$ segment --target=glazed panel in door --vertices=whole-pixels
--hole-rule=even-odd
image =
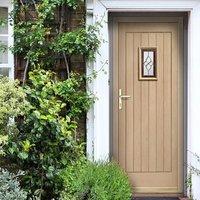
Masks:
[[[113,156],[128,174],[134,189],[135,193],[169,194],[179,194],[183,192],[183,100],[183,66],[182,25],[180,21],[171,23],[169,22],[130,22],[128,23],[122,22],[115,26],[114,33],[114,56],[113,81]],[[142,80],[140,70],[153,70],[157,71],[154,77],[147,75]],[[142,53],[141,49],[146,49],[146,54]],[[153,54],[148,53],[152,49],[154,50]]]

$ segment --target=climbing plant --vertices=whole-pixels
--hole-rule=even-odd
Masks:
[[[59,199],[59,195],[62,188],[62,182],[57,179],[59,171],[74,163],[79,158],[84,155],[84,142],[77,135],[78,120],[87,112],[94,100],[94,95],[85,90],[86,77],[75,72],[71,69],[70,64],[72,57],[77,55],[87,60],[93,59],[100,43],[98,36],[98,24],[86,28],[83,23],[79,28],[71,29],[66,19],[66,13],[78,8],[83,2],[80,0],[13,0],[14,8],[11,14],[14,22],[14,34],[15,44],[11,49],[15,55],[22,57],[25,61],[23,83],[23,91],[27,105],[24,112],[19,115],[11,116],[15,122],[16,131],[8,134],[5,145],[3,145],[4,159],[9,161],[12,165],[26,172],[21,181],[22,187],[26,190],[29,199]],[[66,73],[65,81],[54,74],[56,65],[64,65]],[[58,64],[60,59],[64,62]]]
[[[14,0],[14,9],[12,13],[14,20],[15,26],[14,28],[15,44],[12,51],[17,55],[23,56],[26,61],[23,82],[25,82],[28,70],[38,68],[38,67],[46,69],[54,69],[58,59],[63,59],[66,70],[67,77],[69,77],[70,71],[70,60],[72,55],[82,55],[85,59],[90,59],[94,57],[94,54],[98,47],[100,42],[97,36],[98,30],[98,25],[90,26],[86,28],[83,26],[75,30],[71,30],[65,19],[66,12],[70,12],[72,9],[76,9],[81,4],[82,0],[40,0],[36,1],[32,0],[28,0],[24,1]],[[58,16],[57,11],[61,14]]]

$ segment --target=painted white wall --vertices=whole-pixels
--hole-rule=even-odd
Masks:
[[[103,160],[108,159],[109,155],[109,136],[108,132],[109,128],[109,97],[109,70],[108,61],[109,57],[108,34],[108,26],[107,22],[108,16],[106,11],[105,13],[105,7],[98,1],[96,1],[94,5],[94,23],[97,22],[101,21],[102,22],[102,26],[100,29],[100,37],[102,41],[101,45],[99,49],[99,53],[96,54],[96,61],[94,65],[94,69],[98,72],[97,78],[94,81],[94,93],[96,96],[98,100],[96,102],[94,106],[94,159],[97,160]]]
[[[189,54],[188,59],[189,57],[188,78],[188,133],[188,164],[191,164],[190,163],[200,169],[200,166],[193,155],[190,152],[196,153],[200,155],[200,115],[199,117],[200,109],[200,53],[199,49],[200,43],[200,5],[198,4],[193,9],[190,14],[189,23]],[[193,191],[194,197],[198,200],[200,199],[200,177],[198,177],[194,175],[193,178]]]
[[[87,118],[87,152],[90,159],[96,160],[105,160],[109,158],[109,136],[108,132],[109,128],[109,85],[109,70],[108,61],[109,57],[108,38],[108,25],[106,22],[108,17],[105,11],[105,7],[97,0],[94,4],[91,0],[87,0],[87,5],[88,13],[87,18],[87,22],[94,23],[102,21],[102,26],[100,29],[100,37],[102,41],[99,49],[100,55],[98,52],[96,55],[96,59],[93,65],[89,63],[87,74],[91,74],[92,70],[95,70],[98,74],[97,78],[93,82],[93,83],[88,85],[89,88],[93,90],[93,92],[98,100],[96,102],[89,112]],[[91,15],[93,11],[96,15]],[[91,16],[93,16],[92,20],[91,22]]]
[[[187,150],[200,154],[200,95],[200,35],[200,0],[126,0],[122,1],[120,0],[88,0],[87,4],[88,6],[88,13],[93,14],[93,23],[102,16],[104,16],[104,20],[102,22],[103,27],[100,31],[102,36],[105,41],[108,41],[108,12],[133,11],[141,11],[162,12],[171,11],[175,12],[182,11],[186,11],[190,12],[188,34],[188,84],[188,117],[187,124],[188,129],[187,131],[188,143]],[[108,74],[100,73],[94,81],[93,86],[93,91],[99,99],[95,104],[92,111],[93,115],[88,115],[88,152],[89,155],[93,156],[94,160],[104,159],[109,157],[109,137],[110,133],[109,114],[109,101],[110,97],[109,92],[109,67],[107,63],[104,67]],[[94,63],[94,69],[99,70],[104,62],[109,59],[109,42],[102,43]],[[193,176],[193,193],[195,199],[200,200],[200,177]],[[188,153],[188,163],[196,166],[200,168],[191,153]],[[93,147],[89,147],[92,143]]]
[[[87,116],[87,124],[86,122],[87,130],[87,149],[87,154],[89,159],[93,161],[94,159],[94,143],[93,145],[94,137],[94,107],[93,107],[88,111]],[[86,21],[86,25],[94,24],[93,23],[93,13],[88,11],[93,10],[88,6],[87,8],[88,12]],[[87,65],[86,73],[88,77],[93,73],[94,67],[93,62],[88,62]],[[87,85],[87,91],[92,92],[94,91],[94,83],[92,82],[88,82]]]

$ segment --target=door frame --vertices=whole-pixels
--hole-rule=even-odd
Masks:
[[[102,160],[109,159],[110,155],[110,129],[111,125],[110,116],[110,72],[111,64],[110,62],[111,58],[109,52],[110,43],[109,40],[109,34],[110,28],[108,24],[109,18],[109,13],[113,12],[117,13],[130,12],[128,13],[147,12],[145,13],[152,12],[188,12],[189,17],[188,20],[188,39],[185,44],[188,48],[187,55],[188,59],[187,64],[188,68],[187,77],[185,83],[186,87],[188,90],[188,94],[185,94],[186,98],[187,109],[185,113],[187,117],[186,122],[186,149],[200,154],[199,143],[200,136],[199,132],[200,128],[200,121],[199,117],[200,109],[200,94],[199,90],[200,80],[200,62],[199,55],[200,37],[199,39],[200,31],[200,26],[196,25],[200,22],[200,4],[199,0],[128,0],[124,1],[114,0],[87,0],[86,4],[87,8],[87,24],[93,24],[98,21],[101,21],[102,27],[99,29],[102,41],[98,53],[94,62],[88,63],[87,74],[89,75],[93,69],[98,71],[103,69],[103,72],[98,74],[97,78],[92,83],[88,85],[88,90],[92,90],[98,98],[94,105],[88,113],[87,118],[87,149],[88,157],[93,160]],[[199,181],[194,177],[193,184],[193,193],[196,198],[200,198]],[[187,157],[186,165],[194,162],[190,153],[185,153],[185,158]]]
[[[127,22],[131,22],[152,23],[156,22],[160,23],[165,22],[174,23],[172,22],[178,23],[178,30],[183,30],[179,35],[180,39],[182,40],[182,44],[179,46],[184,48],[179,50],[182,54],[183,70],[183,96],[187,96],[187,82],[187,49],[184,45],[184,43],[187,43],[187,30],[184,36],[183,24],[187,19],[187,15],[184,13],[162,13],[162,15],[159,13],[140,13],[134,14],[136,13],[131,13],[131,17],[126,14],[122,14],[118,17],[116,13],[112,17],[112,12],[109,17],[110,37],[110,159],[113,153],[112,150],[113,149],[114,119],[117,118],[113,116],[114,112],[113,107],[113,102],[114,94],[113,96],[114,80],[114,72],[114,68],[115,66],[119,67],[117,59],[118,49],[118,23],[122,22],[126,23]],[[183,104],[183,125],[184,125],[183,130],[184,130],[183,135],[183,144],[182,144],[184,157],[178,159],[182,162],[178,164],[188,163],[187,162],[187,123],[184,122],[187,122],[187,102],[184,97]],[[178,181],[179,187],[183,187],[186,180],[187,174],[187,167],[180,167],[181,171],[179,175]],[[183,194],[186,189],[187,188],[183,188],[183,193],[173,194],[175,193],[169,194],[162,194],[168,196],[175,196]],[[143,196],[147,194],[142,194]],[[136,194],[139,195],[141,194]]]

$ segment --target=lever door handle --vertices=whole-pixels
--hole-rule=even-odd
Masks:
[[[119,110],[121,110],[123,106],[123,104],[122,100],[125,100],[131,98],[131,96],[127,95],[122,95],[122,89],[119,89]]]
[[[125,95],[123,95],[119,96],[123,99],[127,99],[132,97],[131,96]]]

